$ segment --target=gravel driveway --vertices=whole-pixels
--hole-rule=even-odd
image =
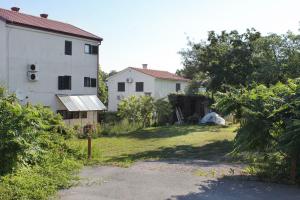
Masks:
[[[239,177],[242,166],[207,161],[195,160],[193,161],[187,160],[185,161],[157,161],[139,162],[130,168],[108,167],[110,166],[88,167],[84,168],[81,174],[81,181],[79,185],[70,189],[59,192],[59,198],[63,200],[255,200],[300,200],[300,189],[293,186],[265,183],[248,180]],[[224,176],[229,177],[231,178],[224,178]]]

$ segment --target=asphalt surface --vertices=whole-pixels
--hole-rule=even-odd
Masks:
[[[80,175],[81,181],[77,186],[59,192],[58,198],[64,200],[300,200],[300,188],[293,186],[275,184],[258,182],[240,175],[242,166],[198,160],[194,161],[174,161],[140,162],[129,168],[109,167],[110,166],[88,167],[84,168]]]

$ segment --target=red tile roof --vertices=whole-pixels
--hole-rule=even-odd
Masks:
[[[130,67],[130,68],[140,72],[151,76],[156,78],[163,79],[171,80],[184,81],[189,81],[189,79],[184,78],[175,74],[171,73],[167,71],[163,71],[157,70],[148,69],[138,68]]]
[[[9,24],[26,27],[36,29],[68,35],[78,37],[94,40],[101,42],[102,38],[69,24],[57,21],[51,20],[46,18],[38,17],[21,13],[20,12],[12,11],[0,8],[0,20],[2,20]]]

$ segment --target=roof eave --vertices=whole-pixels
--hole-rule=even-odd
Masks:
[[[35,29],[49,32],[57,33],[61,34],[66,35],[77,37],[91,40],[96,41],[100,43],[103,41],[103,38],[99,37],[91,37],[75,34],[65,32],[51,29],[39,27],[26,24],[19,23],[11,21],[5,19],[0,17],[0,21],[2,18],[7,24],[12,25],[19,26],[27,28]]]

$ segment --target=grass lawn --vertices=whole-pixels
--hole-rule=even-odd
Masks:
[[[147,128],[139,131],[112,137],[104,137],[92,140],[92,161],[86,161],[86,164],[106,164],[126,167],[139,160],[149,160],[183,158],[188,159],[196,159],[219,160],[232,150],[232,142],[235,136],[234,130],[236,129],[236,126],[226,127],[226,128],[215,126],[198,126],[174,126]],[[87,154],[87,140],[69,140],[70,144],[78,148],[85,154]]]

